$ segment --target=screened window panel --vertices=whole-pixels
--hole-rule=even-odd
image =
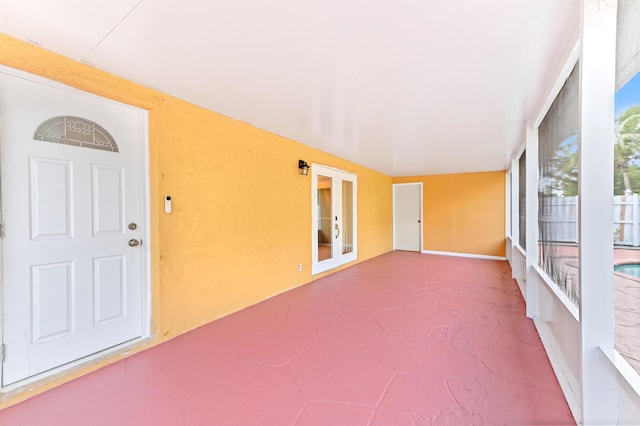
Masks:
[[[524,151],[519,159],[519,186],[518,190],[519,208],[519,241],[518,241],[520,248],[526,251],[526,151]]]
[[[631,365],[640,374],[640,329],[637,325],[640,321],[640,308],[637,297],[631,296],[637,293],[640,271],[640,250],[629,250],[640,246],[640,230],[638,192],[640,192],[640,94],[638,81],[640,77],[640,0],[618,0],[616,79],[615,115],[616,143],[614,147],[614,217],[613,230],[614,252],[613,278],[615,311],[615,327],[616,349]]]
[[[636,0],[618,0],[616,55],[616,90],[618,90],[640,71],[640,1]]]
[[[577,305],[579,294],[579,244],[577,236],[578,204],[579,140],[578,134],[579,122],[579,67],[577,63],[542,121],[538,130],[539,142],[538,166],[539,170],[538,191],[538,201],[539,265],[559,288]]]

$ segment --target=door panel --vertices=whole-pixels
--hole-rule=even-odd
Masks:
[[[99,325],[106,322],[123,318],[126,314],[126,306],[124,298],[126,293],[125,280],[125,273],[126,269],[124,256],[119,255],[93,259],[94,282],[95,312],[94,322]]]
[[[71,176],[71,163],[67,161],[59,161],[41,158],[31,158],[29,171],[31,186],[30,190],[31,196],[30,204],[31,210],[31,235],[33,240],[71,238],[72,223],[71,204],[72,197]]]
[[[2,241],[3,280],[3,340],[8,353],[3,366],[2,384],[7,385],[142,336],[146,319],[143,307],[145,248],[128,246],[129,239],[141,240],[146,219],[144,182],[142,178],[145,116],[140,110],[80,92],[21,73],[17,76],[0,69],[1,157],[0,163],[2,210],[5,235]],[[43,122],[61,123],[62,134],[76,138],[68,143],[62,137],[53,141],[33,137]],[[105,128],[118,145],[115,150],[105,138]],[[128,229],[127,223],[137,223],[135,229]],[[81,124],[75,117],[80,117],[90,124]]]
[[[394,208],[394,250],[421,251],[421,242],[422,228],[421,224],[422,214],[422,183],[417,183],[413,184],[393,184]]]
[[[92,190],[93,198],[93,227],[94,236],[119,235],[123,235],[125,231],[124,228],[124,171],[122,167],[116,167],[92,165],[93,171],[92,176],[93,186]]]
[[[73,273],[72,262],[63,262],[58,264],[40,265],[32,265],[31,281],[32,307],[32,332],[34,343],[40,343],[69,334],[73,329]]]

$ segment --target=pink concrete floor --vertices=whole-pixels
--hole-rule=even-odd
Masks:
[[[0,425],[427,425],[575,424],[532,322],[525,318],[525,306],[506,262],[393,252],[338,272],[207,325],[0,412]]]

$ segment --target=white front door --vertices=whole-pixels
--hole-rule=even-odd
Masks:
[[[312,164],[312,253],[313,261],[312,274],[320,273],[357,259],[357,176],[344,171],[324,166]]]
[[[1,384],[5,386],[142,336],[147,318],[144,310],[146,246],[142,246],[146,222],[144,149],[146,112],[85,93],[26,74],[0,68],[0,145],[2,157],[0,163],[2,218],[4,237],[2,241],[3,337],[6,353]]]
[[[406,184],[393,184],[393,208],[394,250],[421,251],[422,219],[422,183],[410,183]]]

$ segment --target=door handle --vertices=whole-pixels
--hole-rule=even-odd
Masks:
[[[140,241],[139,241],[136,239],[131,239],[128,241],[128,245],[131,247],[135,247],[140,245]]]
[[[335,235],[336,240],[339,237],[340,233],[340,229],[337,223],[335,225],[335,229],[337,232]]]

